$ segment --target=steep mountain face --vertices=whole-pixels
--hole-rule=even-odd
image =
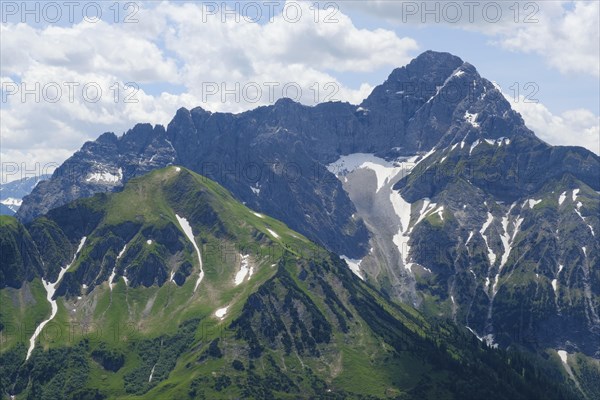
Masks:
[[[534,348],[565,348],[600,357],[600,264],[596,234],[600,228],[600,199],[591,174],[597,158],[584,151],[565,148],[532,150],[527,140],[483,142],[475,146],[438,151],[427,158],[408,176],[399,181],[395,187],[407,204],[407,222],[412,232],[407,241],[410,245],[410,260],[428,269],[418,280],[419,291],[439,303],[448,302],[454,319],[470,327],[477,333],[503,346],[517,343]],[[540,160],[540,172],[531,176],[528,169],[520,168],[533,157]],[[558,174],[555,166],[562,164],[564,173]],[[578,165],[577,170],[570,170],[569,165]],[[434,176],[426,171],[432,169],[437,172]]]
[[[398,69],[358,107],[345,103],[327,103],[308,108],[284,98],[274,105],[239,114],[211,113],[198,108],[191,111],[180,109],[165,131],[159,126],[153,129],[146,125],[138,125],[118,140],[113,134],[104,134],[95,142],[89,143],[58,169],[48,183],[39,187],[26,199],[18,215],[21,220],[27,221],[73,199],[119,188],[130,178],[174,161],[217,181],[249,205],[286,222],[292,227],[339,253],[355,258],[367,253],[368,234],[362,222],[353,220],[354,207],[336,179],[325,167],[342,155],[360,152],[380,154],[387,157],[425,152],[446,136],[460,136],[466,134],[452,119],[465,114],[464,108],[473,103],[476,107],[470,111],[490,115],[486,134],[495,137],[504,129],[512,135],[533,135],[524,126],[521,119],[488,81],[481,78],[472,66],[447,53],[426,52],[405,67]],[[477,100],[483,91],[497,94]]]
[[[172,166],[129,181],[121,192],[78,200],[53,210],[24,227],[11,217],[1,218],[0,239],[21,237],[36,256],[15,258],[13,269],[34,265],[46,266],[15,278],[20,283],[2,282],[0,317],[3,345],[0,355],[0,393],[20,399],[189,398],[291,398],[310,397],[345,398],[489,398],[493,399],[578,398],[579,392],[559,365],[558,357],[548,361],[486,347],[465,330],[449,322],[430,320],[409,306],[394,304],[380,295],[376,289],[360,280],[339,257],[317,246],[278,221],[248,209],[217,184],[183,168]],[[587,374],[590,366],[573,367],[576,374]],[[67,241],[62,251],[48,241]],[[28,326],[21,333],[14,330],[26,322]]]
[[[96,193],[109,192],[123,187],[123,183],[136,176],[140,176],[152,170],[166,166],[175,160],[175,153],[165,136],[165,129],[161,126],[153,127],[149,124],[138,124],[135,128],[127,132],[121,139],[112,133],[106,133],[100,136],[96,141],[84,143],[83,147],[57,169],[49,180],[41,182],[35,188],[32,193],[23,199],[25,207],[18,212],[19,220],[30,221],[35,217],[46,213],[51,209],[79,198],[89,197]]]
[[[51,175],[47,174],[43,174],[38,176],[28,177],[4,184],[0,184],[0,215],[14,215],[18,210],[22,202],[23,197],[31,193],[38,182],[49,179]]]
[[[518,344],[538,349],[549,348],[582,351],[597,358],[600,303],[598,240],[599,224],[600,158],[583,148],[549,146],[534,136],[493,83],[481,77],[473,66],[448,53],[425,52],[405,67],[398,68],[359,105],[327,103],[308,108],[283,98],[274,105],[239,114],[211,113],[201,109],[180,109],[166,129],[140,124],[120,138],[108,133],[86,145],[26,198],[17,215],[24,223],[70,200],[120,189],[130,178],[174,162],[216,180],[246,205],[277,218],[332,251],[346,256],[357,272],[392,299],[409,302],[432,314],[448,316],[494,345]]]

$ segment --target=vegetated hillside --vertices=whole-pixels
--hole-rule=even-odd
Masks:
[[[597,236],[600,231],[600,157],[581,147],[551,146],[536,137],[493,82],[481,76],[474,66],[449,53],[426,51],[403,67],[397,68],[358,105],[332,101],[310,107],[286,99],[239,114],[209,112],[201,108],[179,110],[167,127],[139,124],[120,137],[109,132],[86,144],[55,171],[50,179],[37,185],[18,211],[19,221],[28,222],[54,208],[100,192],[118,192],[132,178],[175,163],[215,180],[251,208],[276,218],[329,250],[351,259],[368,282],[377,287],[392,301],[408,303],[435,317],[441,314],[501,347],[523,346],[540,355],[549,349],[583,353],[598,360],[600,356],[600,258]],[[370,161],[358,166],[358,176],[348,176],[333,167],[361,155]],[[70,238],[73,247],[80,238]]]
[[[339,257],[319,247],[280,222],[246,208],[219,185],[186,169],[172,166],[129,181],[122,192],[79,200],[54,210],[24,226],[8,216],[0,220],[0,246],[12,263],[2,265],[3,280],[0,292],[3,348],[0,358],[1,394],[26,399],[178,398],[335,398],[576,399],[580,395],[556,360],[533,359],[521,353],[490,349],[467,331],[450,322],[427,319],[412,307],[390,303],[373,287],[359,279]],[[45,298],[48,288],[55,288],[56,316],[47,324],[26,361],[29,341],[37,325],[50,316],[50,302]],[[590,369],[581,367],[576,373],[584,374]]]

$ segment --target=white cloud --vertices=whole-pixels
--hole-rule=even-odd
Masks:
[[[501,46],[511,50],[536,53],[546,58],[549,64],[563,73],[583,73],[600,77],[600,3],[596,1],[578,1],[573,4],[573,9],[563,9],[561,13],[547,13],[547,18],[539,23],[520,28],[511,33],[503,34],[499,42]]]
[[[356,2],[340,3],[350,11],[354,9],[370,13],[397,26],[416,25],[435,25],[474,31],[488,36],[492,39],[491,43],[510,50],[526,53],[535,53],[546,59],[549,65],[563,73],[585,73],[596,77],[600,75],[600,3],[596,1],[541,1],[533,2],[528,0],[510,1],[454,2],[428,1],[401,1],[373,0],[366,2]]]
[[[582,146],[599,155],[600,155],[600,117],[589,110],[583,109],[568,110],[559,115],[555,115],[546,107],[540,103],[536,103],[526,102],[522,95],[517,103],[514,99],[508,98],[515,110],[521,114],[527,126],[534,131],[538,137],[552,145],[565,145]]]
[[[385,66],[394,67],[406,64],[418,46],[413,39],[399,37],[392,31],[380,29],[357,29],[346,15],[337,13],[338,23],[326,24],[322,15],[316,24],[310,3],[301,3],[303,17],[294,24],[277,15],[270,23],[260,24],[229,18],[224,24],[218,15],[205,21],[203,5],[196,3],[145,3],[137,16],[139,24],[111,24],[101,21],[93,23],[83,21],[67,26],[48,26],[35,27],[22,23],[5,23],[0,26],[2,38],[0,82],[18,85],[19,93],[3,98],[0,126],[2,134],[1,163],[9,165],[61,162],[85,142],[106,131],[121,133],[139,122],[167,124],[180,106],[191,108],[199,105],[213,111],[242,111],[272,102],[285,95],[294,97],[296,92],[292,86],[286,94],[282,88],[287,82],[301,89],[300,101],[308,105],[330,99],[359,103],[373,88],[366,83],[357,88],[344,85],[334,75],[341,72],[368,72]],[[230,94],[223,102],[221,88],[235,89],[236,85],[262,88],[262,96],[256,101],[243,96],[253,92],[247,90],[236,102]],[[86,83],[102,88],[102,96],[97,102],[85,101],[82,88]],[[32,94],[22,99],[20,93],[24,86],[31,90],[37,84],[48,89],[37,102]],[[131,81],[142,85],[133,98],[135,103],[124,103],[125,95],[133,92],[123,90],[123,83]],[[207,96],[206,83],[215,83],[220,93]],[[69,95],[69,82],[76,82],[73,99]],[[62,95],[55,103],[47,100],[55,97],[56,86]],[[117,82],[119,86],[118,102],[114,100]],[[166,87],[160,94],[153,87]]]

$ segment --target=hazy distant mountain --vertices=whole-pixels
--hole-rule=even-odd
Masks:
[[[50,178],[51,175],[39,175],[41,176],[29,177],[3,184],[0,184],[0,215],[14,215],[19,208],[22,202],[22,198],[30,193],[38,182]]]

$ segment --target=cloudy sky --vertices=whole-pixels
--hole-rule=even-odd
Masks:
[[[236,2],[173,3],[165,2],[82,2],[28,3],[5,1],[1,3],[0,59],[1,105],[0,111],[2,183],[24,175],[13,171],[20,169],[38,172],[50,171],[88,141],[109,130],[119,135],[140,121],[167,125],[178,107],[201,107],[213,111],[237,112],[272,103],[280,97],[290,97],[309,105],[330,99],[359,103],[396,68],[404,65],[425,50],[449,51],[476,66],[482,76],[497,82],[531,129],[542,139],[555,145],[580,145],[600,154],[600,105],[599,2],[595,1],[427,1],[262,1]]]

